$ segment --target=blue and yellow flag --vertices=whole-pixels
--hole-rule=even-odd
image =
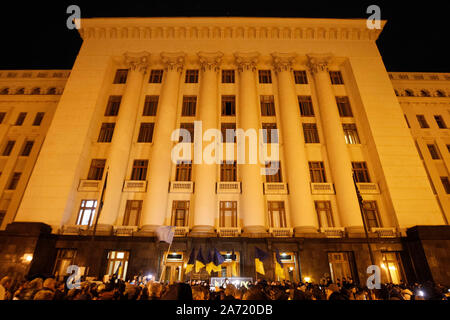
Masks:
[[[186,274],[192,271],[193,268],[195,263],[195,248],[193,248],[191,252],[190,257],[188,261],[186,266],[185,273]]]
[[[218,248],[214,248],[214,254],[213,259],[214,267],[213,271],[216,272],[221,272],[222,268],[221,266],[224,262],[225,260],[218,250],[216,249]]]
[[[284,270],[283,267],[280,254],[278,249],[276,249],[276,255],[275,268],[275,272],[276,276],[278,276],[280,280],[284,280],[285,278]]]
[[[208,250],[208,255],[206,261],[207,262],[206,267],[206,272],[207,270],[208,274],[211,274],[211,271],[215,271],[216,265],[214,264],[213,257],[211,253],[211,250]]]
[[[207,263],[203,256],[201,248],[200,248],[196,258],[195,265],[195,272],[198,273],[202,268],[206,266]]]
[[[257,247],[255,247],[255,264],[256,272],[265,275],[264,267],[263,262],[267,257],[269,255],[264,251],[262,250]]]

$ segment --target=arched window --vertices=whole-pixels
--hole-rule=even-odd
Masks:
[[[419,92],[421,92],[421,96],[425,97],[429,97],[431,96],[428,90],[423,89]]]
[[[22,88],[17,89],[15,94],[21,95],[19,94],[24,94],[25,90],[26,89],[22,87]]]
[[[9,88],[3,88],[0,92],[0,94],[5,95],[9,94]]]
[[[406,89],[405,92],[406,96],[414,96],[414,92],[410,89]]]
[[[446,95],[444,91],[442,90],[437,90],[436,92],[436,96],[439,97],[446,97]]]
[[[33,89],[31,93],[31,94],[36,95],[36,94],[40,94],[40,89],[41,88],[37,87]]]
[[[54,87],[52,87],[47,90],[47,94],[51,95],[55,95],[56,93],[56,88]]]

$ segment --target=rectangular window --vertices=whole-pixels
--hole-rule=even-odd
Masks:
[[[330,269],[331,279],[335,284],[339,279],[348,278],[355,278],[352,271],[351,264],[354,260],[353,257],[352,252],[328,252],[328,258]]]
[[[262,123],[263,135],[263,143],[278,143],[278,133],[276,123]]]
[[[133,165],[131,176],[131,180],[144,181],[146,180],[148,164],[148,160],[134,160]]]
[[[311,182],[316,183],[322,183],[327,182],[325,173],[324,164],[322,161],[316,161],[314,162],[309,162],[309,168],[310,172]]]
[[[114,96],[110,96],[108,101],[104,116],[117,116],[119,112],[120,105],[122,97],[123,96],[112,95]]]
[[[69,266],[74,264],[74,261],[77,251],[76,249],[72,249],[60,248],[62,249],[58,249],[54,267],[53,271],[53,275],[57,276],[58,280],[62,280],[65,275],[67,275],[67,270]]]
[[[448,177],[440,177],[442,183],[445,190],[446,194],[450,194],[450,182]]]
[[[34,141],[30,141],[25,141],[22,151],[20,155],[23,156],[29,156],[33,147],[34,143]]]
[[[190,70],[186,70],[185,81],[185,83],[198,83],[199,71],[200,70],[194,69],[196,70],[191,69]]]
[[[304,135],[305,143],[320,143],[319,135],[318,134],[317,125],[314,123],[304,123],[302,124],[303,128],[303,131]]]
[[[342,124],[343,128],[345,140],[347,144],[359,144],[361,143],[359,137],[357,129],[356,124]]]
[[[156,116],[157,109],[159,98],[159,96],[155,95],[147,95],[145,98],[143,113],[143,116]]]
[[[329,201],[314,201],[315,205],[315,209],[318,217],[319,227],[321,228],[330,227],[334,227],[334,219],[333,221],[331,202]]]
[[[44,117],[45,113],[43,112],[37,112],[37,113],[33,122],[33,126],[40,126]]]
[[[238,226],[237,219],[237,201],[220,201],[219,222],[220,227],[236,227]]]
[[[21,126],[23,123],[26,117],[27,113],[25,112],[21,112],[21,114],[20,112],[16,121],[15,126]]]
[[[260,97],[261,111],[261,115],[264,116],[275,116],[275,110],[274,101],[274,97],[271,95],[261,95]]]
[[[367,183],[371,182],[370,179],[369,173],[368,171],[366,162],[352,162],[352,166],[353,172],[355,176],[356,182],[361,183]]]
[[[179,142],[186,142],[190,143],[194,141],[194,123],[181,123],[180,125],[180,129],[183,129],[188,131],[189,133],[189,138],[187,141],[187,137],[183,137],[182,133],[180,131],[180,135]]]
[[[400,252],[382,252],[382,261],[381,267],[385,273],[388,283],[399,284],[404,280],[404,275]]]
[[[111,142],[114,131],[115,125],[115,123],[102,123],[101,129],[99,135],[97,142]]]
[[[137,142],[142,143],[151,143],[152,141],[153,134],[154,128],[154,123],[141,123],[139,134]]]
[[[416,115],[418,122],[421,128],[429,128],[429,126],[426,120],[424,115]]]
[[[370,228],[374,228],[381,227],[377,205],[376,201],[363,201],[363,214],[367,228],[370,230]]]
[[[308,84],[307,76],[306,71],[300,70],[295,70],[294,73],[295,84]]]
[[[273,228],[285,228],[287,227],[285,210],[284,201],[268,201],[268,207],[269,219],[270,227]]]
[[[265,175],[267,184],[268,183],[278,183],[282,182],[282,178],[281,165],[280,161],[275,161],[277,162],[266,162],[266,175]]]
[[[189,207],[189,201],[175,201],[177,200],[173,201],[172,210],[172,226],[178,226],[182,227],[186,226],[188,221]]]
[[[87,179],[90,180],[102,180],[103,176],[103,174],[106,162],[106,159],[92,159]]]
[[[221,115],[224,116],[235,116],[236,114],[236,100],[234,95],[224,95],[222,96],[221,107]]]
[[[114,274],[116,274],[118,279],[124,280],[125,282],[127,272],[129,256],[129,252],[127,251],[109,251],[107,257],[107,269],[106,274],[110,276]]]
[[[262,84],[268,83],[272,83],[271,72],[271,70],[259,70],[258,73],[259,79],[259,83],[264,83]]]
[[[236,141],[236,136],[235,138],[236,132],[236,124],[234,123],[221,123],[221,129],[222,137],[222,141],[226,143],[235,143]]]
[[[222,70],[222,83],[235,83],[235,70]]]
[[[20,172],[14,172],[12,176],[9,184],[7,189],[10,190],[15,190],[17,186],[20,179],[22,173]]]
[[[6,115],[6,112],[0,112],[0,124],[2,124]]]
[[[116,72],[113,84],[125,84],[127,80],[128,70],[129,69],[118,69]]]
[[[427,146],[428,148],[432,159],[440,159],[440,156],[437,148],[435,144],[427,144]]]
[[[340,117],[353,117],[352,111],[348,97],[344,96],[339,96],[341,97],[336,97],[336,101],[338,108]]]
[[[162,82],[163,74],[163,70],[161,69],[154,69],[150,71],[149,83],[160,83]]]
[[[228,162],[221,163],[220,168],[220,181],[223,182],[233,182],[237,181],[237,168],[236,161],[231,162],[233,163],[226,163]]]
[[[442,116],[440,115],[435,115],[434,117],[437,124],[440,129],[446,129],[447,127]]]
[[[341,72],[339,71],[331,71],[329,72],[330,76],[330,79],[332,84],[344,84]]]
[[[126,205],[123,223],[124,226],[139,226],[142,207],[142,200],[127,200]]]
[[[176,175],[175,180],[178,181],[191,181],[192,163],[179,162],[176,166]]]
[[[15,141],[13,140],[9,140],[6,145],[3,151],[2,156],[9,156],[11,153],[15,144]]]
[[[196,108],[197,98],[196,96],[183,96],[182,115],[183,116],[195,116],[196,112]]]
[[[96,209],[97,204],[97,200],[81,200],[81,202],[76,224],[78,225],[82,225],[91,226],[92,224]]]
[[[314,111],[312,103],[311,96],[298,96],[298,101],[300,109],[300,112],[301,116],[309,117],[313,117],[314,115]]]

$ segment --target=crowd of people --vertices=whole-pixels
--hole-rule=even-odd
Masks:
[[[124,281],[113,277],[105,283],[100,281],[83,281],[76,287],[69,289],[66,282],[50,278],[45,279],[38,277],[17,283],[5,275],[0,281],[0,300],[450,300],[449,288],[430,282],[422,284],[383,284],[380,289],[370,289],[356,285],[351,279],[337,280],[334,284],[331,280],[319,283],[299,283],[288,281],[276,282],[269,282],[265,280],[256,281],[245,286],[237,287],[227,280],[219,287],[211,287],[208,281],[193,281],[168,284],[155,281],[141,281],[136,277],[131,281]]]

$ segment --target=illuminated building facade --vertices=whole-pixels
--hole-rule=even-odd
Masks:
[[[446,269],[450,244],[448,221],[448,150],[450,143],[447,126],[450,88],[449,75],[438,74],[432,79],[398,80],[402,74],[387,73],[375,43],[380,31],[367,29],[365,20],[250,18],[116,18],[82,20],[80,33],[84,41],[61,96],[53,106],[54,114],[20,203],[3,223],[2,242],[13,267],[23,253],[34,254],[26,272],[62,274],[71,263],[82,267],[85,276],[100,278],[115,271],[120,264],[121,277],[161,273],[161,258],[167,246],[156,243],[155,230],[162,225],[175,226],[175,237],[166,267],[165,278],[173,281],[186,279],[184,268],[192,249],[202,249],[205,256],[208,250],[215,248],[237,261],[237,276],[255,277],[254,252],[256,246],[268,252],[265,278],[274,279],[275,250],[281,251],[286,278],[296,281],[307,278],[317,282],[328,274],[335,280],[350,276],[362,284],[367,277],[366,269],[371,264],[364,225],[368,231],[375,264],[382,266],[382,280],[395,282],[431,279],[447,283],[450,277]],[[415,122],[409,130],[405,113],[410,123],[417,113],[438,124],[427,130],[418,129]],[[226,135],[227,129],[246,132],[263,129],[268,134],[244,140]],[[430,97],[405,97],[401,90],[428,90]],[[218,276],[232,276],[232,262],[229,258]],[[224,141],[217,141],[207,134],[209,128],[224,133]],[[178,129],[190,133],[193,143],[179,141]],[[274,158],[259,156],[277,147],[280,155]],[[25,252],[19,252],[16,244],[26,240],[30,243]],[[210,161],[211,150],[224,155],[217,161]],[[183,158],[174,161],[174,151],[184,148]],[[204,270],[187,278],[208,278]],[[186,163],[187,150],[198,157]],[[274,174],[264,175],[265,168],[275,166]],[[359,203],[355,185],[364,201]],[[104,204],[99,216],[98,210],[101,200]],[[434,144],[437,160],[430,146]]]

